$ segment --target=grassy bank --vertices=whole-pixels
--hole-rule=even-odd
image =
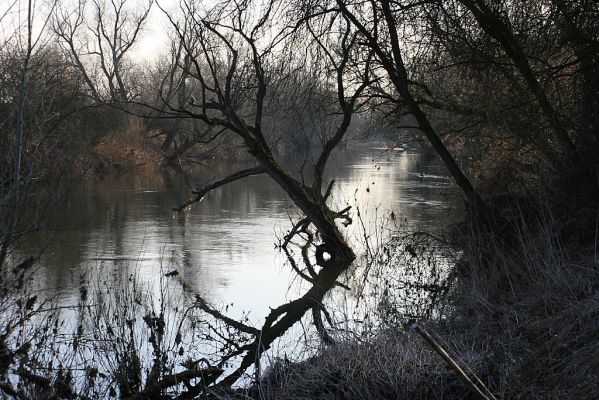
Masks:
[[[584,241],[571,241],[564,237],[563,225],[543,206],[529,213],[520,208],[505,210],[502,225],[495,224],[491,227],[464,223],[453,235],[454,245],[461,249],[447,283],[447,293],[441,299],[445,312],[421,323],[471,377],[478,376],[496,398],[547,399],[593,399],[599,392],[599,271],[593,236]],[[372,399],[389,398],[422,399],[442,398],[447,399],[479,398],[472,389],[427,342],[410,327],[406,316],[395,324],[380,330],[374,339],[363,342],[344,340],[324,350],[316,357],[301,363],[281,361],[247,394],[250,398],[271,399]]]

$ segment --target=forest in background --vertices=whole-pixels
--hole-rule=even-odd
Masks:
[[[157,398],[190,398],[201,396],[276,398],[591,398],[599,391],[598,302],[599,102],[599,5],[593,0],[533,0],[229,1],[214,5],[192,0],[182,0],[171,8],[151,2],[93,0],[86,2],[9,2],[0,9],[3,32],[0,54],[0,278],[6,315],[0,327],[0,390],[13,398]],[[256,165],[195,188],[183,210],[225,184],[261,173],[270,176],[304,215],[292,225],[280,248],[285,252],[296,243],[313,256],[288,260],[300,277],[313,285],[302,297],[273,309],[260,328],[247,326],[200,302],[194,306],[229,327],[222,364],[176,366],[177,351],[167,345],[160,313],[143,317],[152,352],[146,369],[133,355],[133,327],[123,322],[124,335],[112,335],[104,328],[104,340],[116,342],[115,370],[90,373],[92,364],[41,368],[49,354],[34,349],[55,347],[50,320],[33,318],[46,313],[46,306],[28,293],[27,276],[35,260],[16,260],[10,255],[19,242],[38,227],[45,207],[60,207],[60,197],[71,183],[96,175],[173,167],[180,170],[238,157],[253,159]],[[325,296],[353,266],[357,255],[344,239],[344,224],[352,223],[351,209],[336,210],[328,200],[335,182],[324,178],[330,154],[356,136],[391,131],[400,145],[417,137],[440,159],[462,194],[468,215],[442,240],[458,252],[448,278],[432,286],[419,281],[414,289],[435,297],[435,312],[424,315],[398,315],[399,305],[385,303],[379,335],[365,343],[337,338],[326,327]],[[282,361],[244,390],[229,389],[279,337],[308,313],[327,347],[318,357],[301,363]],[[153,63],[137,63],[131,53],[143,35],[151,9],[164,14],[171,41]],[[430,245],[417,235],[405,235],[392,248],[387,264],[407,268],[397,257],[419,258]],[[224,361],[240,356],[239,368],[222,377]],[[430,341],[445,349],[448,365],[422,337],[436,331]],[[302,155],[301,167],[284,162],[288,151]],[[79,344],[84,333],[77,328],[70,340]],[[86,380],[74,379],[74,370],[86,370]]]

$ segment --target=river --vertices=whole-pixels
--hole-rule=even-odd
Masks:
[[[30,254],[40,254],[41,266],[36,275],[39,286],[49,294],[58,294],[66,304],[78,296],[82,280],[100,282],[107,287],[120,285],[133,275],[157,292],[161,283],[188,293],[198,294],[211,303],[219,306],[228,305],[227,310],[234,317],[248,314],[250,323],[259,324],[271,308],[298,296],[300,289],[291,284],[296,277],[275,245],[290,227],[290,218],[296,220],[299,214],[282,191],[266,176],[249,177],[211,192],[199,203],[182,213],[171,212],[172,207],[182,204],[191,194],[184,178],[174,172],[145,176],[131,175],[94,180],[73,188],[50,212],[48,227],[37,234],[20,251]],[[365,235],[374,235],[380,225],[391,217],[395,228],[437,231],[456,218],[460,201],[452,183],[435,160],[425,160],[420,155],[379,148],[366,147],[338,153],[331,161],[326,174],[336,179],[332,199],[339,209],[351,204],[354,222],[345,231],[347,238],[360,253]],[[216,179],[235,169],[235,165],[203,167],[189,179],[196,184]],[[177,279],[164,279],[164,273],[178,271]]]
[[[75,369],[75,382],[85,383],[85,366],[98,367],[108,377],[132,354],[137,354],[146,372],[153,368],[155,335],[160,335],[166,371],[183,372],[186,360],[203,360],[224,369],[222,377],[232,375],[241,362],[240,353],[253,358],[249,351],[261,337],[261,331],[235,328],[224,318],[215,318],[216,311],[252,327],[260,328],[271,311],[304,295],[311,285],[297,276],[285,255],[275,246],[301,215],[282,190],[266,175],[245,178],[208,193],[202,201],[179,213],[171,210],[190,198],[190,184],[200,185],[246,167],[248,163],[220,163],[202,166],[188,176],[172,171],[153,174],[98,178],[71,187],[67,193],[49,207],[45,225],[18,248],[19,258],[32,255],[39,259],[32,283],[36,298],[45,311],[31,321],[32,328],[47,332],[52,323],[54,335],[37,345],[41,359]],[[436,159],[417,154],[366,146],[334,153],[327,168],[327,182],[336,179],[329,202],[333,210],[349,207],[353,223],[341,229],[359,258],[339,279],[348,287],[332,289],[323,300],[329,329],[336,337],[375,334],[381,325],[393,322],[430,309],[431,300],[419,289],[411,291],[410,286],[431,287],[440,281],[450,259],[435,252],[412,258],[413,250],[396,246],[398,258],[387,250],[388,241],[406,231],[440,232],[461,215],[459,193]],[[279,357],[302,360],[316,353],[323,342],[308,316],[278,334],[269,351],[260,357],[260,372]],[[245,386],[256,366],[250,366],[236,383]],[[426,245],[418,246],[416,251],[431,249]],[[373,248],[386,250],[375,254]]]

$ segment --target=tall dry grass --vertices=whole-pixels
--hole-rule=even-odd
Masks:
[[[491,351],[487,358],[490,367],[489,374],[496,393],[503,398],[569,398],[573,399],[596,398],[599,388],[599,267],[589,248],[565,244],[560,224],[542,204],[533,214],[517,208],[510,213],[513,217],[504,231],[504,237],[497,237],[494,229],[473,229],[465,233],[463,245],[462,270],[457,281],[452,302],[455,308],[450,322],[452,327],[474,343],[487,343]]]
[[[516,207],[505,211],[500,223],[485,225],[465,225],[453,238],[460,249],[447,281],[447,294],[436,299],[444,305],[442,314],[433,314],[425,324],[462,367],[482,380],[497,399],[593,399],[599,397],[599,268],[593,249],[566,246],[559,223],[544,206],[538,206],[534,212]],[[409,315],[404,314],[397,317],[395,325],[380,330],[374,339],[363,342],[348,339],[326,349],[317,356],[304,362],[279,361],[245,397],[265,399],[429,399],[478,398],[468,386],[421,337],[414,333],[406,323]],[[401,311],[401,304],[390,305]],[[405,243],[398,250],[405,251]]]

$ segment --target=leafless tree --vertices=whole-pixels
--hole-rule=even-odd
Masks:
[[[49,19],[44,17],[43,10],[38,10],[42,15],[35,23],[40,32],[34,34],[34,1],[27,1],[25,10],[21,10],[26,20],[17,22],[17,30],[13,36],[18,44],[11,46],[5,46],[3,53],[4,84],[1,101],[4,119],[1,126],[9,132],[14,129],[14,135],[6,135],[3,139],[5,171],[2,175],[0,185],[2,189],[0,203],[2,222],[0,234],[0,267],[4,263],[9,250],[20,237],[31,231],[37,221],[35,217],[28,223],[23,216],[32,211],[28,209],[26,198],[32,189],[33,175],[36,165],[32,165],[41,141],[25,154],[25,148],[29,146],[28,139],[32,138],[31,130],[35,124],[28,112],[28,105],[36,100],[34,97],[45,98],[46,91],[35,94],[32,82],[36,80],[35,74],[44,69],[43,56],[48,39],[45,27]],[[47,114],[42,124],[42,138],[50,132],[55,122]],[[55,3],[49,3],[48,8],[51,12]],[[13,82],[8,81],[14,78],[17,86],[12,88]],[[44,101],[51,102],[50,98]],[[11,92],[11,88],[16,90]]]
[[[329,8],[340,12],[362,35],[361,45],[373,52],[376,56],[377,69],[383,72],[384,81],[390,85],[379,85],[378,90],[381,97],[387,100],[400,105],[416,120],[418,129],[424,134],[449,171],[453,178],[464,194],[472,208],[481,212],[485,209],[485,205],[480,195],[474,187],[443,142],[416,98],[414,92],[417,86],[405,61],[406,55],[411,49],[402,48],[403,38],[399,35],[409,29],[401,25],[404,11],[419,6],[421,2],[398,4],[388,1],[351,2],[339,0],[334,4],[330,4]]]
[[[551,128],[553,135],[547,135],[547,141],[560,149],[565,155],[564,165],[574,166],[579,171],[586,171],[584,175],[589,175],[586,180],[590,185],[594,185],[597,191],[597,184],[589,165],[581,156],[575,144],[569,134],[565,123],[550,100],[546,89],[541,83],[538,76],[533,69],[531,62],[522,44],[511,27],[510,17],[505,6],[498,3],[494,5],[484,0],[459,0],[463,5],[471,12],[483,31],[497,42],[505,53],[512,61],[526,83],[528,89],[536,100],[541,111]]]
[[[258,174],[266,174],[283,189],[304,215],[291,230],[285,240],[284,247],[295,237],[313,229],[314,233],[307,246],[313,248],[320,271],[309,265],[309,274],[302,274],[313,286],[303,297],[272,310],[261,328],[243,327],[244,332],[254,335],[253,341],[237,350],[234,355],[243,355],[239,368],[219,384],[230,385],[269,348],[271,344],[310,310],[314,310],[315,320],[321,322],[320,309],[324,295],[335,285],[338,277],[354,260],[355,256],[336,221],[340,219],[347,220],[349,208],[333,211],[327,203],[334,181],[324,182],[324,174],[329,157],[347,133],[354,112],[364,105],[363,92],[370,83],[368,56],[359,62],[354,62],[359,34],[348,22],[338,24],[328,15],[312,18],[309,24],[302,16],[289,19],[289,4],[275,0],[264,2],[226,2],[206,11],[195,0],[181,2],[181,17],[168,15],[184,51],[181,76],[187,77],[186,88],[189,92],[185,103],[164,96],[167,112],[174,117],[198,120],[239,137],[250,155],[256,160],[258,166],[237,172],[197,188],[192,199],[176,209],[181,210],[200,200],[209,192],[231,182]],[[277,108],[289,109],[305,100],[292,96],[305,93],[322,99],[322,110],[316,118],[321,122],[312,126],[318,139],[318,151],[314,157],[306,158],[297,170],[279,161],[275,148],[278,142],[286,139],[287,131],[279,131]]]
[[[188,103],[183,106],[169,105],[170,111],[177,116],[201,120],[210,125],[217,125],[237,135],[243,140],[248,152],[259,163],[258,167],[238,172],[197,191],[197,195],[188,205],[198,200],[208,191],[235,180],[261,173],[268,174],[291,198],[318,230],[328,251],[335,260],[346,262],[353,260],[354,256],[335,223],[336,213],[328,208],[326,203],[331,187],[324,187],[323,174],[329,156],[346,132],[355,108],[359,106],[359,98],[367,84],[367,79],[348,90],[346,78],[353,66],[348,64],[350,52],[356,43],[355,35],[346,28],[341,34],[338,54],[329,53],[320,59],[332,71],[323,82],[335,91],[338,103],[337,125],[335,130],[322,133],[322,148],[309,178],[304,172],[297,178],[276,160],[272,143],[280,133],[267,132],[266,125],[271,99],[276,88],[284,84],[291,68],[298,68],[297,52],[292,52],[291,45],[299,46],[296,36],[298,28],[284,26],[276,30],[273,21],[283,13],[285,6],[272,0],[261,6],[255,3],[242,5],[227,2],[203,14],[195,1],[187,1],[182,4],[184,17],[180,21],[171,16],[171,21],[191,62],[189,76],[194,79],[195,89],[190,92]],[[193,48],[188,40],[189,36],[200,37],[197,47]],[[307,53],[307,57],[315,59],[316,55]]]
[[[127,102],[136,98],[139,94],[131,70],[132,66],[128,57],[132,48],[136,43],[152,6],[151,0],[144,3],[139,10],[132,10],[130,2],[123,0],[106,1],[100,0],[91,0],[91,2],[79,1],[75,10],[67,6],[57,7],[54,17],[53,28],[62,46],[82,75],[93,98],[99,101]]]

